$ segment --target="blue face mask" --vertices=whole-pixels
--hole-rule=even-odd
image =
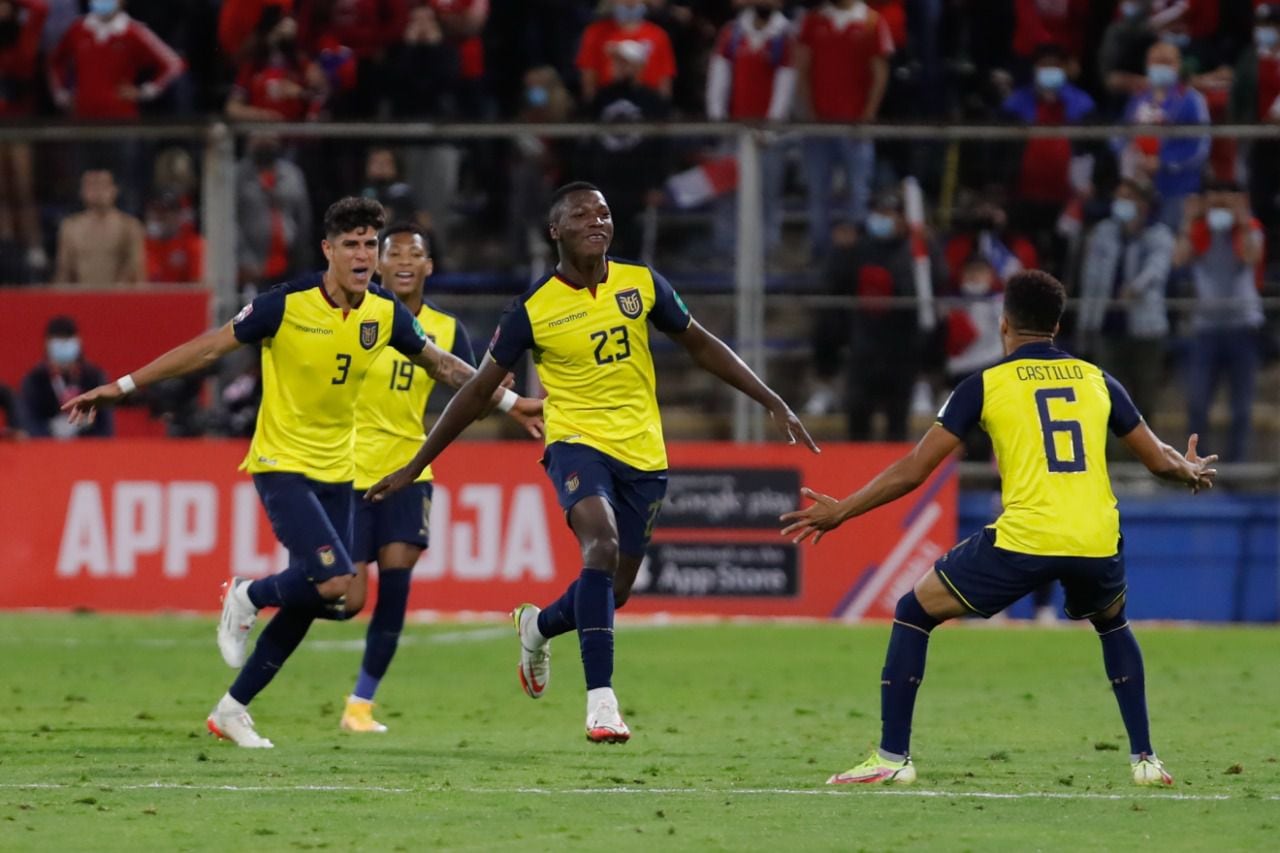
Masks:
[[[59,366],[66,366],[75,363],[80,355],[81,347],[80,340],[76,337],[69,338],[52,338],[47,341],[47,353],[50,360]]]
[[[1253,34],[1255,43],[1259,48],[1266,49],[1274,48],[1280,40],[1280,31],[1273,27],[1259,27],[1254,29]]]
[[[644,19],[646,10],[644,4],[636,5],[625,5],[619,4],[614,6],[613,11],[613,16],[615,21],[620,24],[636,23]]]
[[[119,0],[90,0],[89,5],[89,14],[105,17],[113,16],[119,10]]]
[[[1066,74],[1064,68],[1053,66],[1046,66],[1035,69],[1035,82],[1037,87],[1049,91],[1056,91],[1062,88],[1066,82]]]
[[[1112,201],[1111,211],[1113,218],[1122,223],[1129,223],[1136,219],[1138,212],[1137,204],[1133,200],[1125,198],[1117,198]]]
[[[894,218],[877,212],[871,212],[865,220],[865,227],[868,234],[872,237],[878,239],[886,239],[894,235],[896,224]]]
[[[1214,207],[1209,210],[1206,217],[1209,228],[1216,232],[1222,232],[1231,229],[1235,223],[1235,216],[1233,212],[1226,208]]]
[[[1178,81],[1178,69],[1170,65],[1154,64],[1147,67],[1147,77],[1153,88],[1166,89],[1174,87]]]
[[[526,99],[528,104],[533,107],[541,107],[546,106],[549,102],[549,92],[544,86],[531,86],[526,91]]]
[[[1132,19],[1138,16],[1142,10],[1141,4],[1132,0],[1128,0],[1120,4],[1120,11],[1123,18],[1128,19]]]

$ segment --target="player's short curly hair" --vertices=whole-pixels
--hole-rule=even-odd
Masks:
[[[325,213],[323,222],[326,239],[362,228],[369,228],[378,233],[386,224],[386,214],[381,204],[376,199],[349,196],[332,203]]]
[[[410,221],[401,220],[393,223],[385,228],[380,235],[380,243],[384,248],[388,239],[395,235],[402,234],[409,234],[417,236],[421,239],[429,257],[431,252],[431,240],[427,230],[418,224]]]
[[[1014,274],[1005,282],[1004,312],[1016,332],[1051,335],[1055,334],[1065,308],[1066,296],[1064,285],[1053,276],[1041,270],[1024,270]]]

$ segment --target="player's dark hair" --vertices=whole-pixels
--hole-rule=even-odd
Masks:
[[[564,203],[567,197],[575,193],[584,191],[601,192],[599,188],[590,182],[582,181],[574,181],[560,187],[553,192],[549,209],[548,218],[549,223],[553,223],[558,220]]]
[[[46,327],[45,338],[57,338],[75,337],[78,333],[77,327],[74,319],[66,315],[59,315],[50,319]]]
[[[412,234],[421,238],[428,256],[431,254],[431,242],[427,231],[419,225],[409,221],[401,220],[387,226],[381,235],[380,245],[384,244],[391,237],[398,234]]]
[[[360,197],[348,196],[330,205],[324,216],[323,222],[326,239],[362,228],[369,228],[376,232],[381,230],[386,225],[386,214],[381,204],[373,199]]]
[[[1066,293],[1063,284],[1050,274],[1039,270],[1023,270],[1012,275],[1005,284],[1004,312],[1014,330],[1021,333],[1053,335],[1063,314],[1066,301]]]

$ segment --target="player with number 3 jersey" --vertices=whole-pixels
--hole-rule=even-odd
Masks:
[[[961,445],[968,431],[979,426],[991,436],[1002,480],[1003,512],[994,524],[956,545],[898,602],[882,676],[882,735],[879,747],[866,761],[829,779],[827,783],[910,783],[917,777],[909,750],[912,717],[931,630],[946,620],[965,615],[989,618],[1046,582],[1060,581],[1065,590],[1068,617],[1091,620],[1100,638],[1105,666],[1129,737],[1132,779],[1140,785],[1169,785],[1173,781],[1150,743],[1142,655],[1125,616],[1125,574],[1118,512],[1107,469],[1105,451],[1108,430],[1117,435],[1156,477],[1188,485],[1194,491],[1212,486],[1216,456],[1201,458],[1196,453],[1197,436],[1191,435],[1185,456],[1159,440],[1145,423],[1122,386],[1100,369],[1053,346],[1066,298],[1062,284],[1044,272],[1028,271],[1014,274],[1007,283],[1001,329],[1006,359],[960,383],[941,410],[937,422],[912,451],[843,501],[806,489],[815,504],[783,515],[783,534],[817,542],[844,522],[913,491]]]
[[[667,460],[656,394],[656,378],[649,340],[650,326],[666,334],[688,351],[698,365],[763,405],[792,443],[799,439],[816,453],[818,449],[790,408],[723,343],[697,323],[669,283],[649,267],[607,257],[614,228],[606,198],[595,186],[580,182],[564,186],[554,193],[547,226],[560,256],[556,269],[514,302],[504,316],[477,375],[454,396],[411,463],[369,490],[368,497],[377,501],[408,485],[473,419],[496,384],[527,350],[548,393],[545,402],[546,450],[542,461],[582,552],[583,570],[562,596],[543,610],[526,603],[512,613],[521,647],[519,677],[526,694],[537,699],[549,683],[549,640],[557,635],[577,631],[587,690],[586,735],[594,743],[621,743],[631,737],[612,688],[614,612],[630,594],[665,493]]]

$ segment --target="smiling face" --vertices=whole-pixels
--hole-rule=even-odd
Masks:
[[[550,226],[550,237],[558,243],[565,254],[577,257],[603,256],[607,253],[614,233],[614,226],[609,207],[602,193],[595,190],[581,190],[570,194],[560,201],[553,210]]]
[[[431,275],[433,265],[422,235],[410,232],[390,234],[383,242],[379,267],[383,284],[403,301],[421,293],[425,279]]]
[[[366,226],[361,226],[353,230],[340,233],[322,241],[322,248],[329,265],[329,277],[350,297],[359,297],[366,292],[376,268],[378,245],[377,229]]]

